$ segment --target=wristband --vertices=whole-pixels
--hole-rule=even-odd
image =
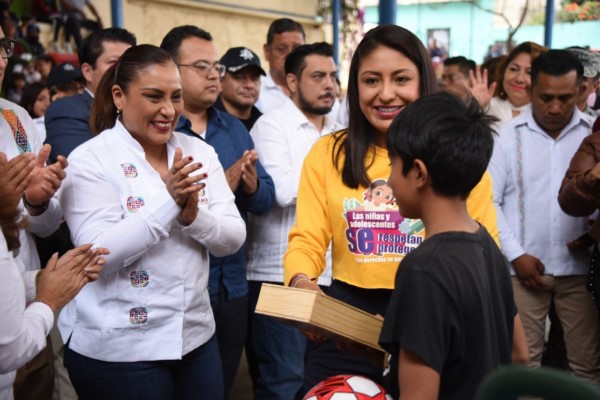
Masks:
[[[46,201],[40,205],[34,205],[28,202],[25,195],[24,194],[22,198],[24,204],[27,209],[30,209],[43,212],[47,210],[49,206],[49,201]]]

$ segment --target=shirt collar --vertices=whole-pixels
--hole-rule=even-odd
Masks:
[[[118,118],[117,117],[115,125],[113,129],[117,132],[117,135],[124,141],[127,146],[135,152],[143,155],[144,151],[140,143],[131,135]],[[170,153],[172,149],[177,148],[175,147],[180,146],[180,142],[176,135],[172,134],[167,144],[167,151]]]
[[[296,105],[290,98],[286,98],[282,108],[289,119],[288,122],[290,125],[297,129],[303,126],[310,126],[316,130],[315,126]],[[323,127],[319,134],[332,132],[332,131],[336,130],[336,125],[335,121],[327,114],[323,117],[325,117]]]
[[[216,130],[221,129],[229,130],[229,126],[227,122],[222,116],[223,112],[219,111],[213,106],[207,109],[207,121],[206,138],[213,134]],[[197,137],[202,139],[198,134],[198,133],[192,130],[192,126],[190,120],[181,113],[178,122],[176,126],[176,131],[180,131],[185,134]]]
[[[558,140],[564,136],[572,130],[576,129],[581,125],[585,128],[592,129],[592,125],[588,119],[584,117],[580,110],[576,107],[575,108],[572,117],[570,121],[555,139]],[[533,112],[530,106],[522,115],[522,120],[514,126],[525,124],[529,127],[530,131],[531,130],[548,136],[548,134],[538,125],[533,116]]]

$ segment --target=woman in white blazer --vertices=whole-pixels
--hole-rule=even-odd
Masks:
[[[238,212],[221,166],[214,149],[204,142],[173,131],[183,108],[181,81],[177,67],[166,51],[154,46],[140,45],[127,50],[116,64],[103,77],[96,92],[89,123],[96,136],[73,151],[69,157],[70,173],[63,185],[61,204],[74,244],[89,242],[112,249],[99,280],[82,291],[61,315],[58,326],[65,341],[65,365],[80,399],[220,399],[223,395],[222,375],[213,319],[208,292],[209,252],[219,257],[235,253],[245,240],[245,225]]]

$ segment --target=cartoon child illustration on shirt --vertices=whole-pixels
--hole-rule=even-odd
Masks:
[[[384,179],[379,179],[372,182],[368,189],[364,193],[364,204],[354,209],[358,211],[394,211],[395,200],[391,188]]]

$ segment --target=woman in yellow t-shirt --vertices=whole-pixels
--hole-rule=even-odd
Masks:
[[[333,282],[326,294],[373,314],[384,314],[394,283],[394,279],[400,260],[424,240],[424,229],[421,221],[403,218],[398,212],[387,186],[390,164],[386,148],[386,133],[394,118],[409,104],[421,97],[438,91],[438,86],[427,51],[418,38],[408,30],[397,26],[387,25],[370,30],[358,46],[351,62],[348,87],[349,128],[325,137],[314,145],[304,162],[298,193],[296,225],[290,233],[288,249],[284,259],[285,283],[293,287],[320,290],[315,281],[325,268],[325,254],[331,242],[332,249]],[[353,374],[366,376],[378,382],[382,381],[383,368],[374,365],[366,358],[337,348],[333,342],[310,342],[306,359],[303,393],[325,378],[339,374]],[[493,237],[497,238],[496,215],[494,208],[491,180],[487,172],[469,197],[467,206],[472,217],[484,225]]]

